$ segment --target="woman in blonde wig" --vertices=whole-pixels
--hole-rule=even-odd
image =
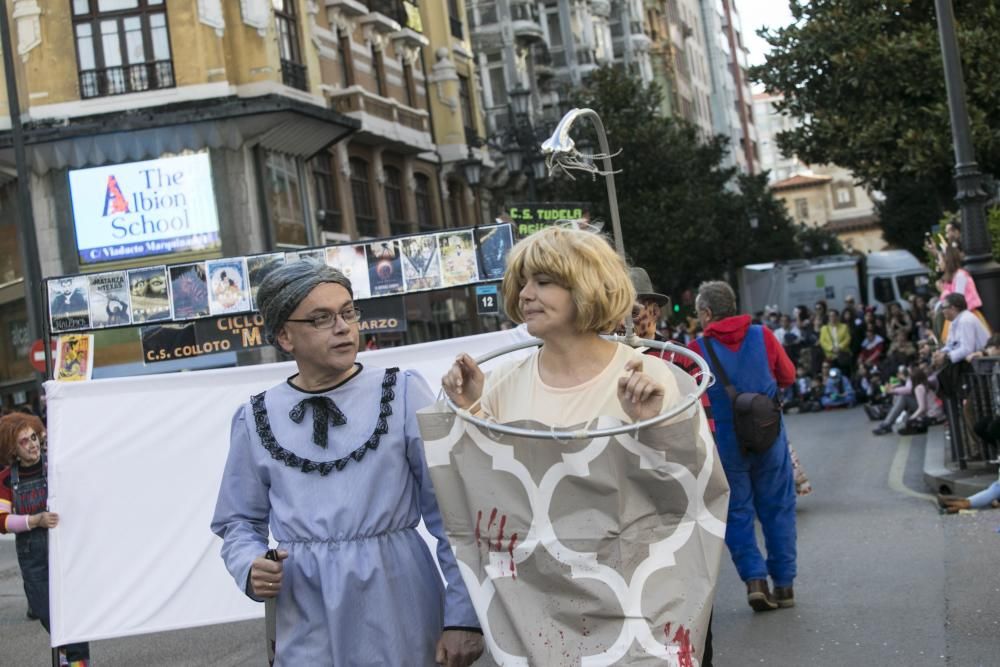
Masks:
[[[452,543],[456,546],[493,658],[504,664],[593,664],[632,663],[672,657],[681,665],[700,663],[721,551],[728,487],[712,450],[702,407],[697,403],[669,421],[620,436],[568,440],[509,438],[496,450],[478,434],[449,450],[451,470],[431,468]],[[630,316],[635,294],[626,265],[601,235],[554,226],[534,234],[512,248],[502,288],[508,315],[543,342],[537,353],[501,365],[486,376],[469,356],[461,353],[441,383],[454,404],[490,421],[543,431],[605,428],[650,419],[678,405],[695,387],[685,372],[626,345],[601,338]],[[429,453],[436,445],[425,435]]]

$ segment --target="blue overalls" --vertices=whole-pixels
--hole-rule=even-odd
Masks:
[[[48,633],[50,626],[48,560],[48,529],[39,527],[32,530],[16,534],[15,541],[16,551],[23,581],[24,591],[31,609]],[[18,463],[12,464],[10,478],[12,493],[12,514],[29,515],[47,511],[47,463],[43,452],[42,457],[43,475],[24,481],[20,480]],[[65,645],[67,661],[89,660],[89,646],[85,643]]]
[[[732,403],[720,379],[707,390],[715,423],[717,448],[730,486],[730,500],[725,540],[741,580],[766,579],[769,574],[775,586],[791,586],[796,575],[796,545],[795,506],[796,498],[793,472],[784,424],[776,442],[763,454],[744,453],[735,438],[732,419]],[[774,397],[779,389],[770,371],[761,325],[751,325],[738,350],[734,353],[716,339],[712,341],[712,349],[725,369],[732,384],[739,392],[755,392]],[[767,551],[766,564],[757,545],[754,527],[755,515],[761,523]],[[706,350],[705,340],[699,336],[698,341],[702,351]],[[712,362],[706,351],[705,357],[711,368]]]

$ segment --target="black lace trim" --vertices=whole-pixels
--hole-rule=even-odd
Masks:
[[[332,461],[316,462],[299,456],[279,445],[271,429],[265,404],[263,392],[252,397],[251,402],[256,429],[263,447],[269,452],[272,458],[283,463],[287,466],[298,469],[305,473],[317,472],[324,477],[334,470],[340,471],[352,460],[359,463],[369,450],[377,450],[381,438],[388,430],[387,418],[393,413],[391,403],[395,397],[394,389],[399,368],[388,368],[385,373],[382,384],[382,392],[379,415],[376,426],[372,434],[365,443],[344,457]]]

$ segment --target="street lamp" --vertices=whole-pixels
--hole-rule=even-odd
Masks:
[[[504,147],[503,152],[508,171],[513,173],[521,171],[523,164],[524,152],[518,144],[515,143]]]
[[[470,158],[460,162],[466,182],[473,189],[477,187],[480,183],[483,164],[479,159]]]
[[[992,250],[985,215],[984,205],[988,197],[972,146],[970,124],[965,95],[965,88],[956,36],[952,0],[935,0],[935,4],[951,123],[956,164],[955,168],[956,200],[960,208],[962,223],[962,239],[966,267],[973,277],[982,300],[982,310],[995,331],[1000,326],[1000,266],[992,258]]]
[[[516,117],[521,118],[528,116],[530,105],[531,92],[519,83],[509,95],[514,113]]]

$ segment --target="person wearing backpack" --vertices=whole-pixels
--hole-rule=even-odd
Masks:
[[[717,381],[707,391],[714,419],[717,447],[731,490],[725,540],[739,575],[746,584],[749,604],[756,612],[795,606],[793,584],[796,574],[795,482],[787,438],[777,397],[779,388],[791,385],[795,380],[795,367],[771,331],[760,325],[751,325],[750,316],[737,314],[735,293],[726,282],[712,281],[700,285],[695,305],[704,333],[690,344],[691,349],[706,358]],[[761,524],[767,548],[766,561],[757,544],[754,527],[755,517]],[[768,584],[769,575],[774,585],[773,595]]]

